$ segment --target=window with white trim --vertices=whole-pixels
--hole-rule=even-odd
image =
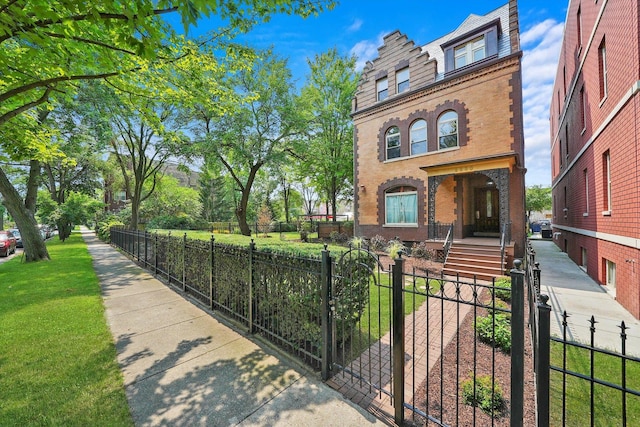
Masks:
[[[439,149],[445,149],[459,146],[458,145],[458,116],[456,112],[451,110],[442,114],[438,119],[438,133]]]
[[[610,215],[612,210],[611,197],[611,191],[612,187],[611,178],[611,168],[610,153],[608,149],[603,155],[603,180],[604,188],[603,195],[604,215]]]
[[[584,216],[588,216],[589,212],[589,191],[588,174],[588,170],[584,169],[583,173],[584,185],[585,208],[583,214]]]
[[[410,76],[408,67],[404,68],[404,69],[400,70],[396,73],[396,77],[397,93],[400,93],[405,91],[409,89],[409,82]]]
[[[378,101],[382,101],[388,97],[388,81],[387,77],[385,77],[380,79],[376,81],[377,99]]]
[[[401,141],[399,128],[393,125],[387,132],[385,137],[386,143],[386,158],[391,159],[400,157],[400,151]]]
[[[586,129],[587,121],[587,104],[585,87],[583,85],[580,91],[580,97],[581,119],[582,129],[583,133]]]
[[[400,226],[413,225],[417,225],[417,213],[418,209],[417,196],[417,190],[412,187],[398,187],[388,190],[385,194],[385,225],[396,225]]]
[[[614,289],[616,288],[616,264],[610,260],[606,260],[606,285],[609,286]]]
[[[599,72],[600,94],[600,98],[603,99],[607,97],[608,90],[607,85],[607,70],[606,53],[606,49],[605,38],[603,37],[602,41],[599,47],[598,53],[599,59]]]
[[[485,58],[486,57],[485,38],[483,35],[468,42],[460,46],[454,48],[454,68],[457,69],[465,66]]]
[[[410,129],[410,144],[411,155],[415,155],[425,153],[427,152],[427,124],[425,120],[420,119],[415,121],[412,125]]]
[[[116,191],[114,195],[114,200],[119,202],[123,202],[127,200],[127,196],[125,191]]]

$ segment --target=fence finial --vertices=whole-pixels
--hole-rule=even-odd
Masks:
[[[519,259],[515,259],[513,262],[514,268],[517,270],[521,270],[522,262],[523,261]]]

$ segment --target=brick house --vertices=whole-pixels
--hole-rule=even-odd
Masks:
[[[640,75],[638,53],[640,49],[639,4],[638,0],[602,1],[576,1],[570,0],[563,42],[556,75],[550,113],[553,213],[552,224],[555,244],[608,291],[636,317],[640,318],[640,173],[639,142]]]
[[[471,15],[453,31],[423,46],[417,46],[398,30],[387,35],[378,51],[379,56],[365,66],[353,104],[355,184],[354,206],[356,234],[367,237],[381,235],[386,238],[396,237],[411,242],[428,240],[436,234],[436,240],[443,236],[432,231],[437,224],[453,224],[453,237],[457,240],[479,237],[499,243],[502,230],[510,231],[509,251],[512,256],[522,257],[525,239],[524,180],[524,154],[522,106],[521,57],[516,1],[511,2],[484,15]]]

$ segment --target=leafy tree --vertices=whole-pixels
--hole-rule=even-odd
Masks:
[[[64,205],[70,192],[78,192],[94,197],[96,189],[101,187],[100,176],[103,162],[100,157],[103,148],[90,134],[86,126],[81,125],[80,116],[82,108],[78,103],[66,102],[57,105],[47,119],[51,127],[57,129],[57,133],[52,139],[63,153],[65,157],[54,157],[42,163],[43,176],[42,182],[49,193],[51,200],[58,205]],[[50,224],[57,226],[59,230],[65,230],[68,222],[64,216],[58,216],[63,222],[59,224]],[[64,232],[59,232],[59,238],[63,240],[69,236]]]
[[[341,57],[335,48],[314,57],[314,61],[308,61],[311,71],[306,85],[302,90],[302,97],[310,115],[311,126],[308,143],[304,148],[304,160],[301,165],[302,173],[312,179],[317,190],[322,192],[331,206],[331,214],[336,218],[338,197],[352,187],[353,177],[353,128],[351,118],[351,103],[357,87],[358,76],[355,72],[356,57]]]
[[[64,241],[68,237],[69,237],[74,226],[80,224],[85,224],[91,220],[97,213],[103,209],[104,204],[100,201],[86,194],[72,191],[68,193],[64,202],[60,203],[52,199],[50,193],[46,192],[41,193],[39,197],[39,206],[38,215],[44,223],[57,226],[59,238]]]
[[[199,195],[198,191],[192,188],[181,186],[178,180],[172,176],[164,175],[157,182],[155,191],[142,203],[140,211],[141,218],[146,222],[155,217],[163,215],[176,216],[185,214],[198,219],[202,210],[202,205],[199,199]]]
[[[231,221],[234,215],[234,205],[232,197],[232,189],[228,179],[217,171],[205,166],[200,175],[199,181],[200,191],[199,190],[200,201],[203,207],[202,215],[204,219],[211,222],[218,221]]]
[[[2,75],[0,82],[0,148],[14,161],[31,161],[30,180],[24,200],[12,185],[4,171],[0,167],[0,190],[7,208],[17,223],[28,246],[25,260],[35,261],[49,257],[44,244],[38,239],[34,215],[36,187],[33,183],[39,175],[39,162],[59,154],[49,140],[46,129],[41,127],[46,108],[37,108],[56,99],[73,96],[77,81],[104,79],[145,69],[153,61],[171,62],[176,58],[166,54],[165,46],[170,37],[175,35],[161,15],[173,12],[180,13],[185,30],[201,17],[213,14],[227,20],[231,28],[246,29],[256,20],[264,20],[274,13],[314,14],[333,6],[332,2],[311,0],[240,0],[224,2],[210,2],[199,0],[136,0],[129,2],[110,0],[98,2],[73,2],[65,0],[13,0],[0,6],[0,68]],[[182,51],[180,57],[188,52]]]
[[[552,195],[550,187],[544,187],[540,185],[534,185],[526,188],[526,207],[529,219],[532,212],[541,212],[552,208]]]
[[[275,165],[284,161],[291,150],[293,137],[302,133],[303,122],[295,94],[290,71],[287,67],[286,61],[277,57],[271,52],[264,52],[257,59],[252,70],[243,70],[231,79],[231,83],[239,93],[250,95],[243,103],[223,117],[217,117],[212,110],[213,99],[210,103],[201,105],[193,112],[196,123],[193,130],[200,142],[199,146],[208,162],[219,162],[234,181],[235,189],[240,193],[235,212],[242,234],[250,235],[251,231],[247,221],[249,198],[258,173],[264,165]]]
[[[93,93],[93,107],[108,130],[104,136],[110,146],[112,155],[123,179],[123,187],[131,201],[131,228],[138,228],[140,204],[153,194],[158,181],[162,175],[161,171],[166,161],[172,156],[179,152],[180,144],[184,139],[179,130],[180,125],[175,122],[176,115],[174,107],[164,102],[153,100],[111,89],[101,84]]]

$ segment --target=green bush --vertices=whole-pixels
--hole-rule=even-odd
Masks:
[[[493,293],[495,297],[500,299],[506,302],[511,302],[511,279],[508,277],[501,277],[494,282],[494,286]]]
[[[475,388],[474,385],[474,380],[473,376],[462,382],[462,392],[464,404],[480,407],[485,413],[489,414],[502,411],[505,406],[505,402],[501,388],[497,382],[492,385],[492,377],[488,375],[475,376]]]
[[[205,220],[197,218],[194,218],[188,215],[163,215],[154,218],[149,221],[147,225],[147,229],[169,229],[192,230],[197,230],[199,229],[206,230],[210,228],[210,224]]]
[[[122,226],[126,225],[117,219],[113,218],[108,219],[97,223],[96,228],[96,234],[99,239],[108,243],[110,242],[110,231],[111,227],[116,226]]]
[[[507,353],[509,353],[511,348],[511,335],[510,322],[506,315],[502,313],[497,313],[484,316],[476,317],[475,327],[477,334],[481,341],[489,344],[502,350]]]
[[[508,304],[502,300],[500,299],[496,299],[495,302],[495,310],[491,307],[487,308],[488,311],[490,315],[496,314],[500,314],[504,316],[510,321],[511,319],[511,312],[509,311],[505,311],[499,310],[497,309],[509,310],[510,308]]]
[[[390,258],[394,259],[398,257],[401,253],[406,255],[407,249],[405,245],[404,245],[402,241],[395,239],[389,241],[385,249]]]

